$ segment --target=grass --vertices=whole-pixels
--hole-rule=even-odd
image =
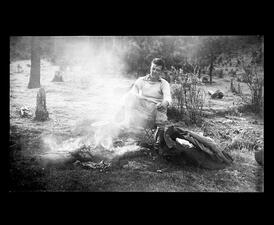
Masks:
[[[43,143],[44,137],[53,136],[61,143],[70,138],[74,139],[88,137],[90,126],[97,116],[104,118],[113,112],[114,106],[111,96],[113,92],[108,93],[107,89],[116,84],[113,79],[104,85],[104,81],[90,82],[88,87],[81,80],[75,85],[68,77],[63,84],[52,83],[53,68],[44,68],[41,75],[42,83],[46,90],[47,96],[47,105],[51,120],[44,122],[37,122],[29,118],[21,118],[18,113],[21,106],[28,105],[34,113],[37,89],[27,89],[28,77],[27,72],[20,74],[11,74],[10,124],[10,146],[9,153],[10,171],[9,191],[24,191],[90,191],[103,192],[107,191],[128,192],[242,192],[263,192],[264,176],[264,169],[255,162],[254,152],[258,147],[263,148],[263,122],[261,118],[256,118],[249,114],[237,114],[229,113],[228,107],[237,106],[239,99],[230,93],[227,87],[231,84],[225,79],[216,79],[213,86],[205,86],[206,90],[213,89],[222,89],[225,93],[225,97],[220,100],[214,100],[206,99],[207,108],[215,112],[211,117],[205,117],[202,126],[188,126],[180,121],[183,127],[203,134],[212,138],[226,151],[230,153],[234,159],[233,165],[221,170],[208,170],[196,167],[180,157],[168,159],[161,158],[153,151],[140,146],[138,151],[129,152],[111,159],[111,166],[105,170],[95,169],[87,169],[68,163],[59,163],[46,167],[41,166],[40,161],[41,156],[47,151]],[[124,80],[118,85],[126,87],[130,81]],[[252,123],[255,119],[259,123]],[[218,113],[223,110],[224,114]]]

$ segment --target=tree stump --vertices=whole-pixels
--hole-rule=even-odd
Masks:
[[[56,70],[55,75],[52,81],[53,82],[63,82],[63,79],[61,71],[57,71]]]
[[[37,94],[36,104],[35,119],[35,120],[40,121],[44,121],[48,119],[49,117],[48,110],[47,112],[46,105],[46,94],[44,88],[40,88]]]

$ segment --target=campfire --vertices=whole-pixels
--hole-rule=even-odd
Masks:
[[[120,124],[107,121],[99,121],[91,124],[91,132],[84,136],[62,140],[58,140],[58,137],[52,135],[43,138],[45,150],[46,149],[45,153],[42,157],[44,166],[48,164],[57,164],[65,162],[72,162],[76,166],[80,166],[84,168],[96,169],[101,169],[109,167],[113,159],[121,156],[129,152],[134,152],[140,150],[140,146],[138,146],[136,138],[129,134],[128,130],[124,131],[123,126]]]
[[[113,124],[109,123],[111,122],[104,121],[100,121],[100,122],[93,123],[92,126],[94,129],[94,140],[95,148],[98,147],[102,147],[107,150],[111,150],[113,147],[113,138],[118,135],[119,129],[119,128]]]

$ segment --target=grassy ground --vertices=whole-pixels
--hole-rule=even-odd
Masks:
[[[69,149],[75,149],[90,140],[90,126],[93,121],[108,118],[115,110],[119,104],[123,91],[132,81],[124,79],[104,77],[104,79],[94,78],[88,74],[78,73],[76,77],[69,73],[64,77],[65,83],[52,83],[55,68],[45,62],[42,63],[41,82],[45,88],[47,96],[47,106],[51,120],[44,122],[37,122],[30,118],[20,118],[19,110],[23,105],[28,106],[34,114],[35,108],[37,89],[27,89],[29,73],[28,61],[21,61],[25,71],[21,73],[14,73],[14,67],[17,63],[11,65],[10,82],[10,146],[9,153],[10,171],[9,191],[125,191],[196,192],[260,192],[264,190],[264,168],[257,164],[254,158],[254,151],[263,146],[263,120],[253,115],[235,110],[242,100],[229,91],[229,78],[214,79],[215,84],[204,86],[205,91],[220,89],[226,95],[220,100],[212,100],[207,96],[206,107],[212,114],[204,119],[202,126],[198,127],[192,126],[186,128],[201,133],[214,139],[225,151],[229,152],[234,159],[233,165],[222,170],[209,170],[198,168],[179,157],[166,159],[158,156],[155,152],[147,148],[138,146],[132,143],[125,148],[120,148],[120,153],[99,154],[99,160],[104,160],[110,163],[109,167],[102,169],[84,168],[70,162],[64,161],[62,157],[58,159],[58,154],[63,153]],[[46,164],[42,159],[44,155],[53,156]],[[243,85],[243,91],[247,93],[248,89]]]

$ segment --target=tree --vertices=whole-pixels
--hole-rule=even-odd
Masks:
[[[201,36],[203,37],[200,37],[198,46],[196,54],[196,56],[199,60],[200,64],[205,64],[203,65],[209,66],[209,70],[210,84],[212,84],[212,72],[214,68],[214,62],[219,54],[222,53],[223,43],[220,41],[222,40],[220,37],[216,36],[209,36],[211,37],[205,36]]]
[[[178,66],[182,63],[183,59],[182,50],[178,49],[182,44],[176,39],[180,39],[178,37],[154,36],[135,36],[133,37],[129,37],[127,41],[127,45],[128,47],[127,52],[125,55],[125,61],[128,68],[128,72],[136,72],[140,74],[146,74],[149,70],[150,64],[152,59],[156,57],[160,57],[164,59],[167,68],[170,69],[172,65],[178,65]]]
[[[35,88],[39,88],[40,86],[40,42],[39,37],[32,37],[31,42],[31,66],[30,77],[28,87],[30,89]]]
[[[247,58],[243,59],[241,65],[245,72],[245,78],[244,78],[251,92],[251,99],[249,99],[250,106],[251,106],[253,111],[262,115],[263,115],[264,103],[264,78],[263,57],[263,52],[259,53],[255,52],[251,52],[250,57],[245,57]],[[262,47],[259,51],[263,51]]]
[[[226,54],[230,56],[228,57],[232,57],[233,53],[237,55],[237,50],[238,50],[243,47],[245,43],[246,43],[248,38],[247,37],[237,36],[203,36],[198,38],[197,50],[195,54],[195,56],[198,60],[200,65],[209,67],[210,85],[212,82],[212,73],[214,69],[214,62],[219,59],[220,59],[220,55],[225,53]]]
[[[10,59],[11,61],[22,60],[26,60],[30,59],[31,55],[31,37],[27,36],[14,36],[10,37]]]
[[[187,36],[134,36],[132,37],[126,37],[125,44],[127,48],[125,56],[125,63],[127,66],[127,72],[137,72],[143,74],[148,71],[152,59],[156,57],[162,57],[165,61],[167,69],[171,69],[171,66],[178,68],[182,67],[185,57],[191,61],[195,61],[196,67],[199,68],[198,73],[201,73],[201,69],[205,67],[209,68],[210,83],[212,83],[212,79],[215,61],[219,59],[219,63],[226,56],[229,58],[237,56],[239,49],[246,49],[255,44],[264,37],[259,36]],[[224,56],[220,61],[220,54],[223,52]]]

